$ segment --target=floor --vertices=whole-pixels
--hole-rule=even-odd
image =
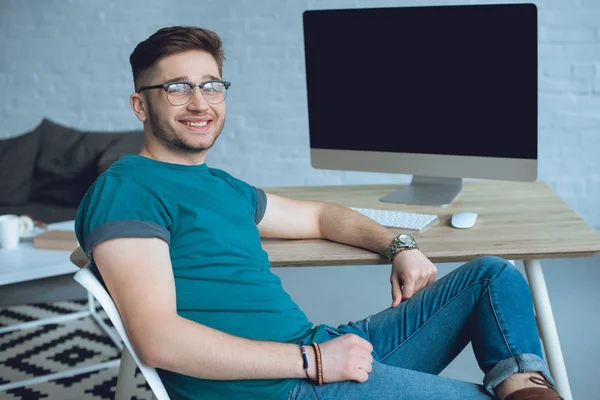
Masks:
[[[91,316],[60,323],[34,327],[0,334],[0,385],[5,385],[39,377],[48,374],[62,373],[73,368],[82,369],[120,358],[120,350],[107,336]],[[106,400],[114,398],[118,372],[118,366],[56,379],[49,382],[33,384],[0,392],[0,400]],[[34,304],[0,307],[0,325],[5,326],[29,321],[34,319],[56,317],[87,310],[87,299]],[[135,385],[135,395],[138,400],[151,399],[151,392],[142,375],[138,373],[133,378]],[[108,326],[112,326],[103,311],[99,310],[99,315]]]

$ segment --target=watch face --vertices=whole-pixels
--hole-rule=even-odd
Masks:
[[[416,242],[413,237],[407,234],[401,234],[398,238],[402,245],[409,246],[413,246],[417,243]]]

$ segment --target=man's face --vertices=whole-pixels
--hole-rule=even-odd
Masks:
[[[200,153],[210,149],[214,144],[223,128],[225,120],[225,102],[216,105],[209,103],[203,98],[200,87],[195,87],[188,103],[181,106],[174,106],[169,103],[166,92],[161,89],[154,89],[145,91],[148,121],[151,132],[160,142],[171,150],[181,154]],[[152,74],[152,81],[146,85],[162,84],[173,80],[199,83],[214,79],[221,79],[216,61],[210,54],[202,51],[190,51],[169,56],[159,61],[153,69]],[[191,123],[204,126],[191,126]]]

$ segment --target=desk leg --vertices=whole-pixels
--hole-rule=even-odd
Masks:
[[[524,260],[525,271],[530,285],[539,328],[545,351],[550,371],[556,382],[559,393],[566,400],[572,400],[571,392],[556,326],[544,277],[541,264],[539,260]]]

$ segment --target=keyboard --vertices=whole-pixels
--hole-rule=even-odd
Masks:
[[[435,221],[438,217],[437,215],[417,213],[406,212],[387,210],[349,207],[353,210],[372,219],[382,225],[388,227],[421,231]]]

